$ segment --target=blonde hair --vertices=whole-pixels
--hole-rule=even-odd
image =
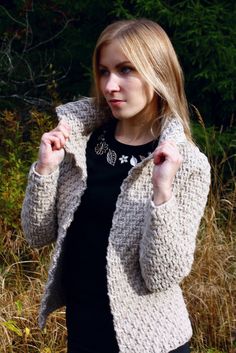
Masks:
[[[183,73],[176,54],[168,36],[161,26],[151,20],[143,19],[138,20],[128,20],[118,21],[106,27],[98,39],[93,56],[93,67],[94,81],[95,97],[99,107],[106,110],[107,105],[99,87],[100,76],[98,67],[101,48],[117,39],[125,55],[132,64],[148,84],[152,86],[157,95],[158,100],[156,112],[153,112],[158,120],[159,131],[155,133],[158,135],[167,120],[175,117],[181,120],[187,138],[191,141],[191,136],[188,107],[184,89],[184,80]]]

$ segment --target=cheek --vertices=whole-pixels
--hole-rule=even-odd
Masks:
[[[131,89],[138,94],[140,98],[142,96],[144,99],[149,97],[151,93],[150,87],[144,83],[141,79],[137,78],[134,79],[129,81],[128,80],[128,84],[130,91]]]

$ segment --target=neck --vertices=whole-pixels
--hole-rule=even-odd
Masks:
[[[151,131],[151,123],[142,124],[141,122],[137,122],[135,125],[135,123],[128,120],[119,120],[116,127],[115,133],[115,137],[119,142],[130,145],[140,145],[145,144],[153,140],[155,138],[154,137]]]

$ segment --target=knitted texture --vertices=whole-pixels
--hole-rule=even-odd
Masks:
[[[114,213],[107,252],[107,275],[109,299],[120,353],[166,353],[180,346],[189,340],[192,334],[191,326],[181,290],[179,286],[182,279],[190,272],[194,254],[196,237],[200,221],[206,204],[210,181],[210,168],[207,159],[196,146],[187,141],[181,123],[172,117],[162,133],[159,143],[167,139],[175,141],[184,160],[176,175],[173,185],[173,196],[169,201],[157,207],[152,201],[152,184],[151,180],[153,165],[152,155],[148,157],[131,169],[128,176],[123,182]],[[28,184],[22,210],[22,225],[26,238],[31,245],[37,247],[56,241],[46,286],[41,306],[39,321],[41,328],[45,325],[47,315],[64,304],[64,294],[61,285],[61,270],[64,238],[86,186],[86,168],[85,151],[90,132],[103,120],[99,116],[91,99],[82,100],[57,107],[58,118],[66,121],[72,127],[72,134],[65,147],[66,152],[64,160],[56,171],[47,177],[35,173],[34,164],[30,170]]]

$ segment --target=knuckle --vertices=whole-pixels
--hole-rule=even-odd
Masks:
[[[63,131],[63,130],[61,126],[59,125],[55,128],[55,132],[58,132],[56,133],[61,132]]]
[[[48,138],[49,132],[45,132],[45,134],[44,132],[41,138],[42,142],[43,141]]]
[[[58,126],[57,129],[57,133],[58,133],[63,137],[67,137],[69,135],[67,130],[62,126]]]

